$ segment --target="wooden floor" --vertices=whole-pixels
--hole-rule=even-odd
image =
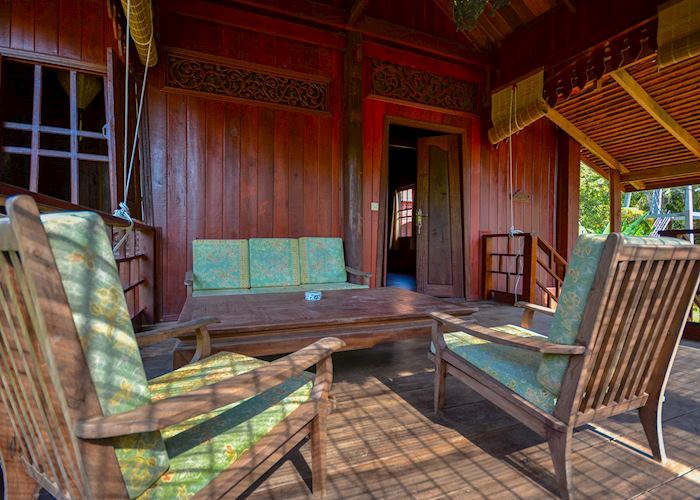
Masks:
[[[539,437],[470,390],[453,380],[448,381],[446,413],[437,418],[432,415],[432,368],[426,357],[428,341],[412,340],[367,350],[334,354],[336,408],[329,421],[329,489],[331,498],[550,498],[556,496],[556,485],[546,443]],[[668,386],[663,424],[670,463],[663,467],[647,458],[642,429],[634,412],[605,421],[603,426],[585,427],[576,432],[573,459],[574,478],[579,498],[700,498],[700,344],[686,343],[681,347]],[[250,498],[276,498],[288,500],[311,496],[305,482],[310,473],[291,459],[261,482]],[[518,311],[509,307],[482,302],[477,317],[486,326],[518,321]],[[165,345],[144,353],[150,377],[167,369],[171,346]],[[535,327],[546,333],[549,321],[539,317]],[[301,454],[307,454],[309,445],[301,447]]]

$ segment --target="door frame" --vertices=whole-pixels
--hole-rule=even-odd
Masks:
[[[385,114],[384,117],[379,199],[379,218],[377,244],[376,279],[376,286],[386,286],[386,278],[387,258],[386,245],[388,237],[388,225],[387,220],[389,195],[388,191],[389,169],[389,129],[391,125],[397,125],[450,134],[458,135],[461,152],[460,185],[460,198],[462,218],[462,225],[461,229],[463,261],[463,290],[464,298],[468,297],[471,283],[470,272],[471,250],[469,246],[470,223],[469,214],[469,204],[465,199],[465,193],[469,191],[469,177],[467,173],[467,167],[471,167],[468,148],[473,142],[466,126],[460,127],[419,120],[393,115]]]

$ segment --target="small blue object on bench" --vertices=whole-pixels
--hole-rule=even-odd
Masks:
[[[193,270],[186,275],[185,283],[189,296],[199,296],[336,290],[368,287],[371,274],[359,271],[346,266],[342,238],[303,237],[298,239],[280,238],[258,238],[230,240],[193,240]],[[348,282],[348,273],[360,277],[362,284]]]

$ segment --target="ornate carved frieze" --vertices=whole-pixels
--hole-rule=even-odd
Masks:
[[[188,91],[246,100],[319,112],[329,112],[329,82],[321,80],[314,80],[313,77],[305,78],[298,75],[285,75],[263,67],[234,61],[220,62],[212,62],[198,59],[193,55],[169,52],[167,56],[167,75],[166,86],[172,89]]]
[[[438,75],[389,62],[378,60],[372,60],[371,81],[370,93],[375,96],[463,112],[477,112],[477,84],[468,82],[445,76]]]

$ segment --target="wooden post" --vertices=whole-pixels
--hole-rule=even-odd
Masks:
[[[158,316],[155,310],[156,281],[155,277],[156,265],[156,237],[157,233],[155,229],[151,229],[146,231],[142,230],[138,232],[140,251],[144,254],[144,258],[139,261],[140,273],[139,279],[143,279],[144,282],[139,291],[139,301],[140,305],[144,310],[144,319],[148,324],[152,324],[156,323]]]
[[[344,238],[346,262],[348,266],[358,269],[362,269],[362,177],[363,173],[362,156],[363,152],[362,133],[362,39],[359,33],[349,33],[348,38],[348,44],[345,57],[345,133],[343,175],[344,185]]]
[[[522,283],[522,300],[531,303],[536,303],[536,279],[537,257],[537,237],[529,233],[524,236],[525,240],[523,256]]]
[[[621,186],[620,171],[613,169],[609,169],[610,208],[610,232],[621,232]]]
[[[580,193],[580,145],[565,132],[559,129],[557,137],[557,185],[556,208],[555,246],[557,252],[569,260],[578,235],[579,223]]]

